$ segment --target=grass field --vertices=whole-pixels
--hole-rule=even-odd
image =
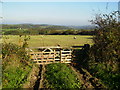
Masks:
[[[92,39],[91,40],[92,36],[77,35],[31,35],[30,38],[29,42],[28,40],[29,47],[33,47],[48,46],[57,46],[58,44],[62,47],[78,46],[80,45],[89,44],[93,44]],[[24,38],[24,36],[21,37],[21,38],[17,35],[6,35],[1,39],[3,39],[2,42],[4,42],[4,41],[13,43],[20,44],[20,40],[22,44],[22,42]],[[73,38],[76,37],[76,39]]]

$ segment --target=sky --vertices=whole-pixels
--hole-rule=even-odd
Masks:
[[[9,2],[116,2],[120,1],[120,0],[2,0],[0,1]]]
[[[118,10],[118,3],[116,2],[7,2],[7,1],[2,3],[2,16],[3,18],[2,23],[5,24],[21,24],[25,23],[36,24],[44,24],[61,25],[78,25],[82,26],[85,25],[89,25],[92,24],[88,21],[94,19],[95,14],[102,13],[107,13]]]

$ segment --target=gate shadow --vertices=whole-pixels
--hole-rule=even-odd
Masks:
[[[84,44],[86,45],[82,46],[82,49],[74,49],[72,55],[73,55],[73,59],[72,63],[76,63],[75,67],[76,66],[79,66],[83,68],[88,69],[89,67],[89,63],[88,65],[89,61],[89,55],[90,45],[88,44]]]

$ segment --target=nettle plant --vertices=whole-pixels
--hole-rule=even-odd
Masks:
[[[93,39],[94,43],[95,43],[92,47],[91,51],[92,55],[91,53],[92,60],[96,61],[97,62],[106,62],[110,64],[111,64],[115,63],[113,64],[120,62],[120,22],[118,22],[118,18],[119,12],[117,11],[115,11],[109,14],[102,14],[96,15],[96,16],[95,20],[91,20],[92,23],[97,25],[96,29],[94,30],[97,32]]]

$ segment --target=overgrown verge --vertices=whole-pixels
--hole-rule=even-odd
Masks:
[[[3,78],[2,83],[2,87],[5,88],[18,88],[22,87],[23,83],[25,83],[27,81],[27,77],[32,68],[33,64],[33,63],[29,61],[29,55],[28,57],[26,50],[25,52],[25,48],[21,47],[11,43],[4,43],[2,46],[2,80]]]
[[[58,63],[54,64],[50,64],[46,66],[45,78],[44,85],[45,88],[53,88],[64,89],[77,88],[81,88],[81,84],[77,77],[77,75],[75,75],[75,73],[65,64]]]

